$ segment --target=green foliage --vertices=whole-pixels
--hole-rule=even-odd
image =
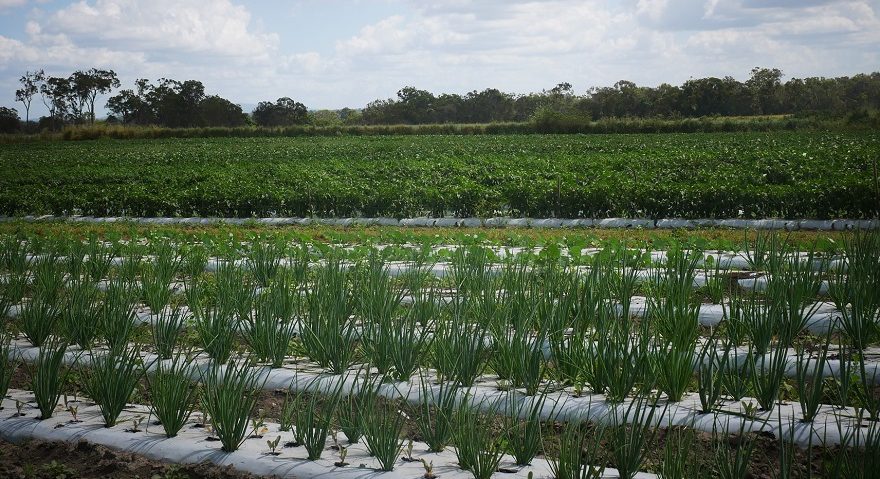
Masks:
[[[15,356],[10,344],[11,339],[8,333],[4,332],[0,332],[0,400],[6,396],[11,382],[12,376],[20,364],[19,358]]]
[[[96,355],[94,351],[91,356],[91,362],[83,369],[84,387],[87,395],[98,404],[103,418],[105,427],[111,427],[115,425],[118,418],[128,402],[137,384],[144,372],[139,347],[130,347],[125,349],[119,348],[105,354],[101,352]]]
[[[488,479],[495,473],[498,468],[504,452],[504,448],[499,438],[495,435],[490,426],[492,417],[498,408],[490,405],[488,412],[480,412],[481,405],[472,403],[472,398],[468,395],[461,400],[453,417],[453,436],[459,467],[472,473],[475,479]]]
[[[355,302],[349,281],[348,273],[339,260],[333,259],[328,264],[317,269],[312,287],[305,292],[305,312],[301,321],[301,340],[309,357],[331,373],[340,374],[344,372],[354,363],[356,348],[356,329],[352,314]]]
[[[458,402],[456,385],[452,381],[442,382],[436,387],[432,387],[430,382],[424,375],[419,382],[420,392],[420,399],[415,408],[416,423],[420,436],[431,452],[442,452],[447,446],[452,438],[453,432],[453,419]]]
[[[111,349],[115,349],[126,346],[135,328],[136,315],[134,307],[137,301],[138,291],[134,284],[122,277],[112,279],[104,296],[104,301],[100,311],[99,333],[107,342]]]
[[[186,323],[186,319],[179,308],[165,309],[160,312],[153,314],[152,319],[151,331],[153,340],[153,344],[160,359],[164,360],[171,359],[181,333]]]
[[[529,465],[541,450],[541,415],[547,396],[543,394],[532,397],[517,397],[517,393],[510,391],[507,396],[502,418],[504,425],[503,435],[509,452],[517,465]]]
[[[61,322],[66,336],[72,344],[75,344],[84,349],[90,349],[99,330],[100,312],[100,305],[97,301],[97,289],[91,281],[85,280],[74,280],[69,284],[64,307],[61,313]]]
[[[606,431],[604,426],[582,422],[567,422],[559,437],[559,448],[556,454],[548,459],[550,469],[556,479],[597,479],[602,478],[605,468],[598,456],[601,449],[602,441]]]
[[[248,432],[249,416],[255,405],[258,393],[264,381],[260,377],[257,370],[250,367],[247,361],[231,361],[225,365],[217,361],[204,375],[203,380],[202,403],[213,421],[213,426],[225,452],[235,452],[244,440]]]
[[[369,454],[377,459],[383,471],[392,471],[403,446],[402,435],[405,416],[401,411],[399,401],[381,400],[376,392],[365,394],[363,404],[364,409],[362,413],[363,421],[364,443]]]
[[[174,437],[181,430],[193,411],[198,390],[192,382],[193,362],[194,356],[189,357],[179,353],[169,360],[157,362],[155,370],[152,375],[147,375],[152,398],[151,402],[152,410],[161,424],[167,437]]]
[[[297,393],[295,397],[294,432],[296,441],[306,448],[308,460],[315,460],[320,459],[325,448],[326,442],[331,430],[331,424],[341,397],[344,382],[339,380],[322,395],[314,388],[313,392],[306,394],[303,389]],[[317,380],[313,380],[309,386],[317,384]]]
[[[0,151],[0,177],[5,179],[0,191],[0,214],[63,214],[76,209],[87,215],[184,216],[417,216],[421,214],[473,216],[590,217],[873,217],[878,201],[869,172],[877,152],[876,133],[761,132],[744,134],[555,136],[551,135],[419,136],[211,139],[195,142],[179,139],[68,143],[46,142],[5,145]],[[785,183],[772,181],[762,172],[769,162],[788,179]],[[83,157],[90,158],[90,168],[78,167]],[[32,188],[34,184],[57,184],[57,188]],[[503,131],[503,126],[484,126],[485,131]],[[455,131],[455,125],[436,127]],[[393,134],[395,127],[380,127]]]
[[[615,407],[609,412],[611,423],[608,432],[608,440],[610,449],[621,478],[630,479],[641,469],[648,453],[647,447],[652,444],[657,434],[657,428],[653,421],[656,415],[662,418],[666,411],[666,406],[659,410],[656,397],[652,400],[641,396],[636,398],[624,408],[621,404]]]
[[[31,369],[31,387],[41,414],[40,418],[43,420],[51,418],[61,396],[63,388],[67,378],[67,372],[61,370],[67,346],[68,345],[51,340],[41,346],[35,363]]]
[[[232,352],[236,329],[236,325],[234,313],[224,306],[207,306],[194,311],[194,324],[201,346],[216,363],[223,364],[228,360]]]
[[[17,323],[20,330],[31,344],[37,347],[41,347],[55,331],[57,322],[61,316],[61,312],[57,303],[53,303],[39,295],[35,295],[27,302],[22,310]]]

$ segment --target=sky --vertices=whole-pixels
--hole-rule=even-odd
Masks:
[[[116,70],[124,88],[132,88],[136,78],[202,80],[208,94],[218,94],[250,109],[258,102],[289,96],[313,109],[363,106],[373,100],[394,97],[401,87],[409,85],[435,92],[462,93],[491,87],[514,93],[537,92],[568,81],[580,95],[593,86],[607,86],[625,78],[640,85],[679,84],[690,78],[731,76],[745,81],[754,66],[782,68],[786,77],[837,76],[880,71],[880,0],[430,0],[0,0],[0,105],[24,109],[13,101],[19,78],[25,71],[40,69],[58,77],[93,67]],[[35,98],[36,114],[46,111]]]

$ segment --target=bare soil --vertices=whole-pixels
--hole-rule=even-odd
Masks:
[[[0,441],[0,477],[12,479],[141,479],[250,479],[256,476],[239,472],[227,467],[220,467],[210,464],[188,465],[176,465],[153,460],[135,454],[118,452],[108,448],[83,442],[76,443],[32,441],[21,444],[16,444]]]

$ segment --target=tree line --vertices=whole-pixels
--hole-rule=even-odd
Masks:
[[[741,116],[786,114],[819,115],[837,117],[880,110],[880,72],[833,78],[815,77],[790,79],[783,83],[783,72],[775,68],[754,68],[748,80],[741,82],[731,77],[719,78],[711,77],[688,80],[679,86],[664,83],[656,87],[644,87],[623,79],[608,87],[592,87],[583,95],[576,95],[570,83],[561,83],[548,90],[524,95],[515,95],[490,88],[461,95],[453,94],[435,94],[412,87],[401,88],[396,98],[373,101],[361,112],[365,124],[408,124],[546,121],[565,119],[573,121],[594,121],[611,118],[692,118],[714,116]]]
[[[880,110],[880,72],[835,78],[816,77],[783,79],[783,72],[776,68],[754,68],[746,81],[742,82],[731,77],[691,79],[678,86],[664,83],[656,87],[644,87],[623,79],[611,86],[591,88],[581,95],[576,94],[571,84],[566,82],[541,92],[519,95],[490,88],[465,94],[437,94],[410,86],[400,89],[395,98],[375,100],[361,109],[321,110],[311,111],[302,103],[287,97],[261,102],[248,115],[239,105],[217,95],[208,95],[201,81],[160,78],[157,82],[139,78],[132,89],[121,89],[106,100],[107,122],[134,125],[154,125],[173,128],[258,126],[279,127],[299,125],[336,126],[348,125],[455,124],[505,122],[574,123],[613,118],[683,118],[790,114],[830,116],[863,115]],[[16,102],[21,103],[25,116],[23,125],[17,109],[0,106],[0,133],[23,130],[56,130],[65,125],[95,123],[95,103],[99,96],[110,94],[121,86],[114,70],[93,69],[77,71],[66,77],[49,76],[42,70],[27,72],[20,78],[21,88],[15,91]],[[32,124],[30,118],[32,102],[38,97],[49,113]]]

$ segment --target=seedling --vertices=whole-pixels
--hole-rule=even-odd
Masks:
[[[258,417],[251,419],[251,421],[253,430],[252,437],[258,439],[262,438],[264,433],[268,432],[268,428],[265,426],[264,413],[262,409],[258,413]]]
[[[423,479],[434,479],[437,477],[433,472],[433,460],[429,464],[425,459],[421,459],[422,464],[425,471],[423,475]]]
[[[280,443],[281,437],[279,434],[274,440],[267,440],[267,445],[270,451],[269,451],[268,455],[276,456],[280,454],[280,452],[276,452],[276,450]]]
[[[409,439],[406,446],[404,450],[405,454],[402,460],[406,462],[412,462],[416,460],[412,457],[412,453],[414,445],[412,439]]]
[[[143,416],[138,415],[131,419],[132,424],[132,428],[127,431],[129,432],[136,433],[142,431],[139,427],[143,420],[144,420]]]
[[[754,403],[750,401],[742,401],[741,403],[743,408],[743,412],[746,417],[752,419],[756,417],[758,409],[758,406]]]
[[[339,461],[334,463],[335,466],[339,467],[343,467],[349,464],[345,460],[347,456],[348,450],[349,449],[343,446],[339,446],[339,453],[340,459]]]
[[[74,423],[78,423],[82,421],[78,420],[77,414],[78,412],[78,406],[70,405],[68,405],[67,410],[71,415],[73,419],[69,422]]]
[[[197,417],[196,421],[193,427],[202,428],[206,427],[207,422],[207,418],[205,414],[203,413],[199,413]]]

